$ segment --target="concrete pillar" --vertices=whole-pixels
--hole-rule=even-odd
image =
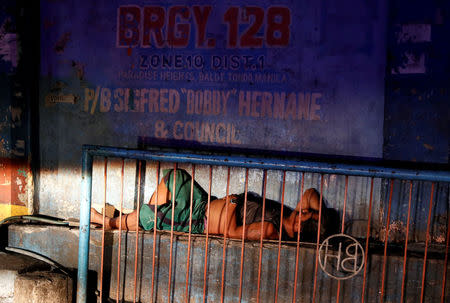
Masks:
[[[72,303],[72,297],[73,283],[71,278],[65,275],[57,273],[45,271],[38,271],[24,274],[16,276],[14,288],[14,303]]]

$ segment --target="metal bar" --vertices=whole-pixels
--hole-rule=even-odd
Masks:
[[[285,187],[286,171],[283,171],[282,191],[281,204],[280,225],[279,231],[278,250],[277,262],[276,283],[275,294],[275,298],[274,302],[277,303],[279,287],[279,279],[280,267],[281,247],[281,243],[283,227],[283,211],[284,205]]]
[[[151,297],[151,302],[154,302],[154,290],[155,270],[155,263],[156,243],[157,219],[158,205],[158,198],[159,178],[160,166],[160,162],[157,162],[156,175],[156,188],[155,193],[156,197],[155,210],[154,218],[153,237],[153,244],[152,265],[152,271],[151,290],[151,294],[150,299]]]
[[[208,255],[209,232],[210,211],[211,196],[212,180],[212,166],[209,166],[209,178],[208,195],[207,214],[206,229],[205,250],[204,272],[204,276],[203,295],[203,303],[207,302],[206,301],[206,295],[207,275]]]
[[[366,235],[365,253],[364,256],[364,270],[363,277],[362,294],[361,298],[362,298],[361,302],[364,303],[365,293],[366,278],[367,270],[367,265],[368,251],[370,235],[371,215],[372,211],[373,193],[374,183],[374,179],[372,176],[371,180],[370,193],[369,202],[368,219]]]
[[[244,196],[245,196],[244,201],[244,205],[243,226],[242,234],[241,255],[240,273],[239,288],[239,302],[241,302],[242,298],[242,289],[243,273],[244,261],[243,263],[244,253],[245,240],[246,228],[246,219],[247,203],[248,183],[248,167],[246,170],[245,185]]]
[[[191,177],[190,208],[189,230],[188,237],[188,247],[187,260],[186,277],[185,302],[189,302],[189,280],[190,264],[191,244],[191,239],[192,219],[193,198],[194,185],[195,175],[195,166],[193,163],[192,168]]]
[[[258,158],[216,156],[211,156],[207,159],[200,155],[188,154],[181,154],[158,152],[141,151],[91,146],[83,146],[83,166],[86,158],[90,158],[91,163],[93,155],[104,156],[125,157],[133,159],[152,160],[175,161],[186,163],[217,165],[264,169],[270,169],[312,172],[340,174],[371,177],[382,177],[394,179],[424,180],[431,181],[439,181],[450,182],[450,172],[446,171],[420,171],[391,168],[384,168],[375,166],[353,165],[345,165],[329,163],[298,161],[290,161]],[[86,170],[88,170],[90,188],[85,187],[85,180],[83,180],[82,204],[80,208],[80,224],[79,269],[78,273],[83,272],[83,261],[88,265],[89,256],[81,257],[87,250],[81,246],[86,240],[84,233],[89,232],[90,207],[92,188],[92,165],[83,168],[83,179]],[[78,281],[77,298],[77,303],[80,297],[84,298],[81,302],[85,302],[85,286],[83,286],[83,281]],[[370,218],[369,216],[368,229],[370,235]],[[87,246],[89,243],[89,233],[87,236]],[[87,227],[81,223],[89,222]],[[363,284],[363,296],[364,292],[365,283]],[[83,214],[88,217],[82,218]],[[81,288],[81,295],[78,294]]]
[[[293,301],[291,302],[295,303],[296,297],[297,286],[298,276],[298,268],[299,260],[300,244],[301,224],[302,204],[303,200],[304,182],[304,173],[302,173],[301,178],[300,199],[299,203],[300,205],[298,212],[299,219],[298,222],[297,244],[296,249],[296,254],[295,273],[294,282]]]
[[[400,303],[403,303],[404,301],[405,282],[406,274],[407,253],[408,243],[409,234],[410,216],[411,207],[412,193],[412,189],[413,185],[411,180],[409,183],[410,184],[409,195],[408,208],[406,232],[405,242],[404,255],[403,266],[402,277],[402,281],[401,298]]]
[[[316,248],[315,269],[314,278],[313,297],[312,302],[315,303],[316,294],[317,282],[318,265],[319,249],[320,238],[321,222],[322,209],[323,195],[323,175],[321,175],[320,195],[319,204],[319,215],[318,224],[317,237]]]
[[[394,184],[394,180],[392,179],[391,179],[390,186],[389,201],[387,218],[385,235],[384,252],[383,262],[382,277],[382,281],[380,293],[380,302],[382,303],[384,300],[385,277],[386,273],[387,250],[389,233],[390,229],[390,217],[392,200],[392,196]]]
[[[169,268],[168,289],[168,294],[167,298],[169,303],[171,302],[171,291],[172,269],[173,247],[174,225],[174,215],[175,199],[176,185],[177,163],[174,163],[173,178],[173,183],[171,195],[172,210],[171,221],[170,243],[169,264]]]
[[[102,240],[101,257],[100,278],[100,301],[104,300],[103,299],[103,285],[104,263],[104,257],[105,237],[105,233],[106,213],[106,209],[107,187],[107,162],[108,158],[106,156],[104,159],[104,199],[102,217],[103,217],[102,232]]]
[[[347,200],[348,186],[348,176],[346,176],[345,179],[344,201],[343,209],[342,220],[341,233],[344,233],[345,223],[346,204]],[[339,303],[340,297],[341,280],[338,280],[337,291],[336,299],[336,303]]]
[[[427,226],[426,239],[424,257],[422,275],[422,280],[421,295],[420,302],[422,303],[424,298],[425,283],[426,269],[427,258],[428,244],[430,240],[430,234],[429,236],[431,221],[431,217],[433,201],[433,197],[435,184],[433,181],[431,188],[428,217],[427,222]]]
[[[259,255],[258,272],[257,293],[256,301],[259,303],[260,301],[260,288],[261,282],[262,262],[263,242],[263,238],[264,228],[263,230],[264,222],[265,210],[266,194],[267,174],[267,170],[262,173],[264,174],[263,187],[263,195],[262,216],[262,220],[260,234],[260,242]]]
[[[90,211],[91,205],[92,183],[92,165],[93,159],[92,155],[85,151],[82,152],[82,179],[81,183],[82,187],[81,197],[80,212],[79,241],[78,260],[77,285],[77,303],[85,303],[87,300],[87,279],[89,259],[89,247],[90,225]]]
[[[135,254],[134,275],[134,283],[133,302],[136,303],[137,279],[138,256],[138,244],[139,236],[139,221],[140,203],[140,199],[141,177],[141,162],[139,159],[138,164],[138,177],[137,200],[136,221],[136,233],[135,250]],[[126,227],[128,231],[128,226],[126,226]]]
[[[119,236],[118,243],[118,255],[117,274],[116,295],[116,302],[119,303],[120,283],[120,278],[121,258],[121,248],[122,228],[122,221],[123,207],[123,203],[124,173],[124,158],[122,158],[121,180],[121,201],[120,205],[119,222],[119,233],[118,238]]]
[[[222,270],[221,291],[221,303],[225,302],[224,301],[224,287],[225,273],[226,249],[227,243],[228,227],[228,221],[229,195],[230,172],[230,167],[228,167],[227,180],[226,196],[225,215],[226,219],[225,226],[223,242],[223,249]]]
[[[448,210],[447,209],[447,213],[448,221],[447,228],[446,247],[444,264],[443,273],[443,278],[441,296],[441,303],[444,303],[445,296],[447,272],[448,260],[449,251],[450,233],[450,211]]]
[[[92,155],[124,157],[132,159],[198,164],[223,166],[244,167],[271,170],[285,170],[301,172],[312,172],[324,174],[337,174],[355,176],[417,180],[450,182],[450,172],[446,171],[416,170],[393,168],[365,165],[356,165],[333,163],[306,161],[280,160],[279,159],[240,157],[235,156],[231,157],[216,155],[208,155],[207,160],[203,155],[199,155],[186,153],[172,153],[157,151],[147,151],[85,145],[82,147]]]

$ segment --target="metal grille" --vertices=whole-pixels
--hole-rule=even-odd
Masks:
[[[101,235],[101,247],[93,250],[90,255],[100,256],[98,265],[91,262],[91,268],[99,269],[98,286],[100,299],[112,298],[117,302],[129,301],[139,302],[446,302],[449,298],[447,276],[449,245],[449,188],[450,176],[449,172],[397,170],[377,167],[340,165],[312,162],[156,152],[85,146],[83,150],[83,198],[80,210],[80,233],[77,302],[86,302],[86,289],[89,258],[89,238],[90,234],[89,215],[93,193],[93,166],[100,167],[102,190],[95,184],[97,191],[103,193],[101,199],[105,204],[111,190],[109,169],[114,169],[110,162],[115,160],[119,186],[115,188],[118,197],[116,205],[122,217],[125,191],[125,167],[134,166],[132,206],[139,211],[141,204],[147,202],[144,192],[161,181],[161,167],[187,170],[195,180],[202,180],[202,185],[208,193],[208,213],[213,190],[227,196],[237,188],[246,194],[258,187],[264,203],[267,196],[289,206],[300,200],[305,189],[315,187],[320,195],[320,204],[316,243],[300,243],[300,232],[294,242],[283,242],[281,223],[278,241],[246,241],[243,233],[241,240],[229,239],[226,234],[222,237],[206,235],[179,234],[173,231],[173,224],[170,231],[123,231],[120,225],[118,232],[95,231]],[[364,250],[361,272],[347,280],[331,277],[323,271],[320,232],[322,207],[325,203],[339,212],[341,221],[335,232],[352,236]],[[329,255],[331,260],[339,260],[338,267],[346,262],[335,252]],[[110,268],[107,275],[104,270],[106,262]]]

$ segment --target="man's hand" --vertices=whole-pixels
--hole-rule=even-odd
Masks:
[[[304,194],[303,194],[301,206],[301,220],[302,222],[307,220],[311,218],[318,220],[319,216],[320,201],[319,198],[320,198],[318,192],[313,188],[309,188],[311,189],[306,190]],[[300,210],[300,202],[295,209],[298,211]]]

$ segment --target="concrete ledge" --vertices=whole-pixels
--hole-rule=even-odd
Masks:
[[[78,229],[65,227],[28,225],[10,225],[8,235],[9,245],[28,249],[44,255],[66,267],[73,268],[77,266]],[[155,244],[156,252],[153,257],[153,232],[139,233],[138,246],[136,296],[139,302],[150,302],[151,282],[154,278],[155,302],[167,302],[169,276],[170,250],[170,234],[163,232],[157,232]],[[106,232],[105,239],[103,285],[103,294],[115,299],[119,284],[119,298],[132,302],[134,293],[135,257],[136,232],[122,232],[120,274],[117,284],[119,231]],[[186,294],[186,279],[188,240],[187,234],[175,235],[172,250],[171,296],[175,302],[184,302]],[[188,291],[191,303],[202,302],[203,296],[205,256],[205,236],[193,236],[191,244]],[[207,302],[220,302],[221,294],[223,251],[223,238],[212,238],[208,243],[207,279],[206,284]],[[241,241],[229,240],[226,247],[224,293],[225,302],[236,302],[239,298],[239,281],[241,261]],[[315,249],[310,246],[302,246],[299,256],[297,291],[296,302],[310,302],[313,292],[315,277]],[[265,243],[262,258],[260,295],[260,302],[273,302],[275,297],[277,270],[278,246],[273,243]],[[292,302],[294,286],[296,246],[282,244],[281,248],[277,302]],[[242,302],[252,302],[256,300],[259,258],[259,242],[245,243],[243,275]],[[390,255],[386,260],[385,295],[385,302],[399,302],[401,293],[403,257]],[[383,267],[383,255],[369,252],[368,257],[365,302],[379,302]],[[425,288],[425,302],[440,302],[444,264],[443,259],[428,259]],[[420,296],[423,264],[423,258],[408,257],[406,287],[406,302],[413,302]],[[102,235],[101,230],[91,230],[89,269],[97,273],[93,283],[88,283],[92,288],[100,289],[100,272]],[[316,283],[316,302],[336,302],[338,282],[327,276],[322,270],[318,268]],[[361,272],[353,278],[340,282],[340,302],[360,302],[363,288],[363,276]],[[448,290],[444,301],[450,302],[450,294]],[[151,272],[153,259],[155,259],[155,271]],[[450,290],[450,281],[445,287]]]

